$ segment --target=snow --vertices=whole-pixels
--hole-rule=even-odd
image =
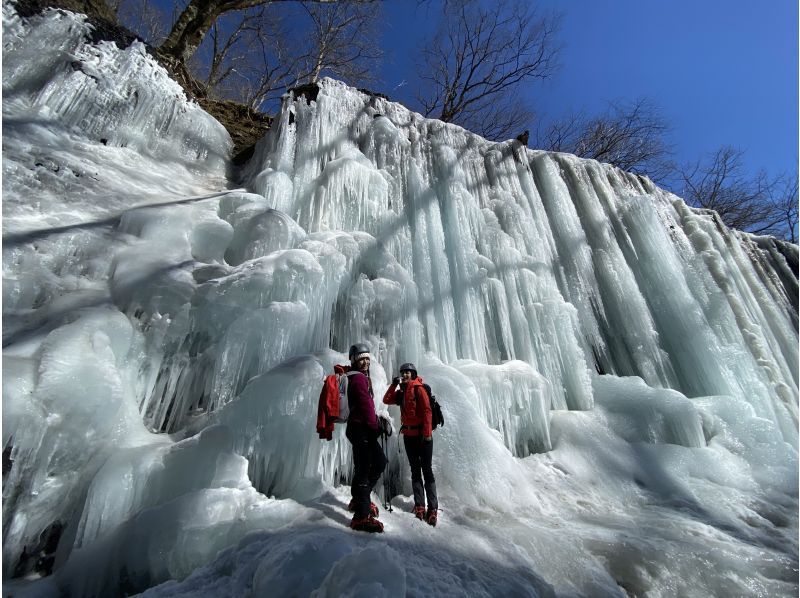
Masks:
[[[88,44],[84,18],[56,10],[25,21],[3,3],[3,300],[4,592],[19,596],[109,596],[143,592],[146,596],[345,595],[706,596],[797,595],[798,396],[797,246],[731,231],[645,179],[590,161],[523,148],[516,142],[494,143],[326,78],[314,102],[287,94],[277,120],[237,179],[228,161],[232,142],[222,127],[186,97],[139,45]],[[386,532],[378,537],[349,530],[350,447],[340,426],[328,443],[315,435],[316,400],[324,377],[357,340],[370,343],[376,406],[399,426],[399,412],[379,402],[399,364],[412,360],[441,403],[446,424],[434,432],[434,466],[442,511],[435,529],[413,518],[409,467],[397,434],[385,443],[393,511],[380,510]],[[372,500],[385,499],[382,479]]]

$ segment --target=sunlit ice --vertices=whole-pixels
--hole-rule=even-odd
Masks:
[[[792,595],[797,594],[797,246],[732,231],[639,176],[594,161],[529,149],[514,141],[496,143],[325,78],[314,101],[288,94],[272,127],[236,179],[229,177],[230,138],[224,128],[185,96],[138,45],[89,44],[81,18],[55,12],[24,23],[4,4],[3,320],[4,582],[19,595],[273,595],[409,594],[625,596]],[[381,511],[386,533],[376,538],[347,529],[351,451],[340,426],[329,443],[320,441],[313,429],[320,387],[353,342],[368,343],[376,407],[402,362],[413,362],[442,405],[446,424],[434,432],[434,464],[442,513],[436,529],[414,519],[407,461],[396,435],[387,441],[389,498],[380,484],[375,502],[391,498],[393,512]]]

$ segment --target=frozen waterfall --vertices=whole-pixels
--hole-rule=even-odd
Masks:
[[[233,184],[229,137],[220,124],[192,103],[138,43],[121,50],[110,42],[88,43],[85,19],[59,10],[22,20],[7,1],[3,6],[3,447],[3,580],[35,595],[112,596],[148,590],[151,596],[242,595],[269,591],[339,595],[352,558],[372,564],[349,588],[381,587],[391,595],[427,593],[443,583],[455,593],[534,595],[694,595],[791,594],[797,589],[798,247],[729,230],[712,214],[695,210],[648,180],[601,163],[526,148],[516,141],[495,143],[331,79],[321,81],[315,93],[285,95],[280,113]],[[322,379],[358,340],[372,346],[376,406],[400,363],[413,360],[441,402],[447,424],[436,432],[434,464],[445,513],[435,535],[403,520],[410,490],[408,466],[396,436],[388,440],[388,483],[398,506],[382,539],[367,541],[341,524],[351,469],[349,444],[338,427],[331,443],[318,440],[313,425]]]
[[[234,226],[234,239],[251,234],[252,221],[278,210],[305,231],[308,239],[328,239],[336,231],[362,231],[356,256],[339,250],[359,265],[328,273],[339,285],[339,299],[324,306],[333,313],[333,349],[344,350],[351,339],[364,338],[380,349],[381,363],[392,371],[402,360],[429,352],[446,362],[472,360],[493,367],[510,360],[522,360],[546,380],[545,403],[551,409],[591,409],[593,373],[640,377],[650,386],[675,389],[689,396],[731,395],[751,403],[757,414],[781,426],[787,441],[795,442],[797,419],[796,281],[781,276],[796,259],[795,247],[771,242],[776,251],[764,252],[752,238],[726,229],[711,217],[686,208],[682,201],[641,178],[599,163],[525,149],[517,142],[489,143],[460,128],[420,117],[400,106],[331,81],[323,81],[314,102],[287,97],[280,118],[249,163],[245,181],[265,202],[260,210],[247,203]],[[361,298],[356,313],[346,308],[355,295]],[[282,246],[288,250],[302,245],[299,236]]]

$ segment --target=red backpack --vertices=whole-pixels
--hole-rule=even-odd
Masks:
[[[355,372],[345,371],[343,367],[338,365],[334,367],[335,373],[325,377],[318,401],[317,432],[321,439],[331,440],[335,424],[340,423],[346,423],[349,416],[349,404],[347,396],[348,382],[348,377]]]

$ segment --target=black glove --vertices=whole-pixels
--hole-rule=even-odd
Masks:
[[[402,382],[401,381],[400,377],[394,377],[392,381],[393,385],[398,385]]]

